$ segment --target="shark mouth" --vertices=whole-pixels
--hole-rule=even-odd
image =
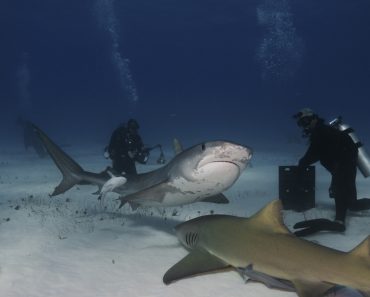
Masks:
[[[222,187],[227,188],[234,183],[241,173],[241,169],[238,164],[233,163],[235,162],[221,161],[216,161],[214,162],[210,162],[198,168],[195,172],[193,177],[200,181],[205,182],[211,183],[218,186],[218,187]]]
[[[222,160],[218,161],[215,161],[209,162],[205,164],[200,165],[198,168],[199,169],[201,169],[210,165],[211,164],[230,164],[234,165],[239,168],[240,171],[241,167],[241,164],[239,163],[227,160]]]

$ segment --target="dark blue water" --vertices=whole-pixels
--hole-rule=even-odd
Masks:
[[[325,118],[330,119],[340,114],[355,127],[363,139],[370,138],[369,102],[370,96],[370,2],[366,0],[332,0],[328,1],[280,0],[154,0],[2,0],[0,4],[0,86],[2,142],[18,141],[21,133],[16,124],[16,117],[22,115],[34,121],[51,135],[72,142],[97,141],[103,145],[108,139],[113,128],[130,117],[136,118],[141,124],[141,133],[146,143],[170,143],[173,136],[183,139],[187,145],[207,139],[230,139],[258,147],[267,142],[283,142],[300,133],[291,117],[299,109],[308,105]]]

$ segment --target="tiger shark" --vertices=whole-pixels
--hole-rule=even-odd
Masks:
[[[275,200],[251,217],[246,218],[224,215],[209,215],[196,218],[176,226],[176,234],[182,244],[191,252],[167,271],[162,280],[167,284],[183,278],[227,268],[235,268],[244,278],[265,283],[269,287],[290,291],[296,291],[299,297],[321,297],[337,288],[349,287],[361,292],[365,297],[370,297],[370,236],[350,252],[344,252],[316,244],[298,237],[291,233],[284,224],[281,212],[281,204],[279,200]]]
[[[120,207],[128,202],[134,210],[139,206],[176,206],[200,201],[218,203],[226,203],[230,201],[221,193],[232,186],[246,167],[252,155],[252,150],[245,146],[226,141],[212,141],[199,144],[180,152],[167,164],[155,170],[149,172],[118,179],[107,171],[96,173],[86,171],[59,147],[39,128],[33,125],[34,132],[39,136],[47,151],[63,175],[63,179],[50,196],[58,195],[67,191],[75,185],[96,185],[101,189],[100,193],[105,195],[108,189],[119,194],[121,202]]]

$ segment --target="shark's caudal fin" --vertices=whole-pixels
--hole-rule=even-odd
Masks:
[[[52,196],[58,195],[66,191],[82,181],[82,176],[84,171],[80,165],[78,164],[70,157],[49,138],[43,131],[33,124],[32,125],[34,131],[40,138],[45,148],[61,172],[63,176],[61,183],[56,187],[51,195]]]

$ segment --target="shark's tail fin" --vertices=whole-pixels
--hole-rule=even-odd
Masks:
[[[61,172],[63,176],[61,183],[55,188],[51,196],[55,196],[65,192],[71,188],[75,185],[83,182],[83,175],[84,171],[80,165],[78,164],[50,139],[43,131],[33,124],[32,125],[34,132],[38,135],[42,142],[45,148]]]

